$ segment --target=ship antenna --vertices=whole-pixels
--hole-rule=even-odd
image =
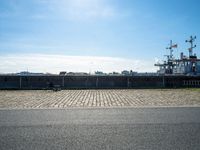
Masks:
[[[191,45],[189,49],[188,47],[189,53],[189,57],[192,56],[193,56],[193,49],[196,48],[196,45],[194,45],[194,41],[196,40],[196,36],[192,37],[194,36],[190,36],[190,39],[185,41],[186,43],[190,43]]]
[[[170,51],[170,53],[169,58],[172,59],[173,57],[173,48],[177,48],[177,44],[173,44],[172,40],[170,40],[170,46],[165,49],[169,49]]]

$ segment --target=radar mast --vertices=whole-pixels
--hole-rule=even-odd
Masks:
[[[190,45],[190,48],[188,48],[189,52],[189,57],[191,58],[193,55],[194,57],[193,53],[193,49],[196,48],[196,45],[194,45],[194,41],[196,40],[196,36],[192,37],[194,36],[190,36],[190,39],[185,41],[186,43],[190,43],[191,47]]]

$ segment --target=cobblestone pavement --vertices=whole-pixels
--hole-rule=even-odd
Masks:
[[[170,89],[131,89],[129,90],[64,90],[56,92],[52,91],[40,90],[14,91],[0,91],[0,108],[58,108],[79,107],[129,107],[152,106],[200,106],[200,90],[178,89],[168,90]]]

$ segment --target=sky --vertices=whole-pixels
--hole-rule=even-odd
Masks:
[[[174,51],[174,55],[178,58],[181,51],[188,55],[188,50],[189,45],[184,41],[192,35],[197,36],[195,53],[200,57],[199,42],[200,44],[200,12],[199,8],[200,4],[200,0],[0,0],[0,73],[20,72],[20,71],[60,73],[60,71],[87,72],[101,71],[106,72],[129,70],[141,72],[153,72],[157,70],[154,63],[163,61],[165,55],[169,53],[166,49],[169,45],[170,40],[179,45]]]

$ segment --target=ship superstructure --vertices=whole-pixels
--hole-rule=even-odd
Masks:
[[[196,45],[194,45],[194,41],[196,40],[196,36],[190,36],[190,39],[185,41],[186,42],[190,44],[190,47],[188,48],[189,54],[188,56],[185,56],[182,51],[179,59],[174,58],[173,54],[173,50],[175,47],[176,49],[178,45],[172,43],[174,42],[170,41],[170,46],[166,48],[170,50],[170,54],[164,56],[167,56],[167,60],[162,63],[158,63],[154,65],[159,67],[158,74],[165,75],[200,75],[200,60],[195,53],[193,53],[194,48],[196,48]]]

